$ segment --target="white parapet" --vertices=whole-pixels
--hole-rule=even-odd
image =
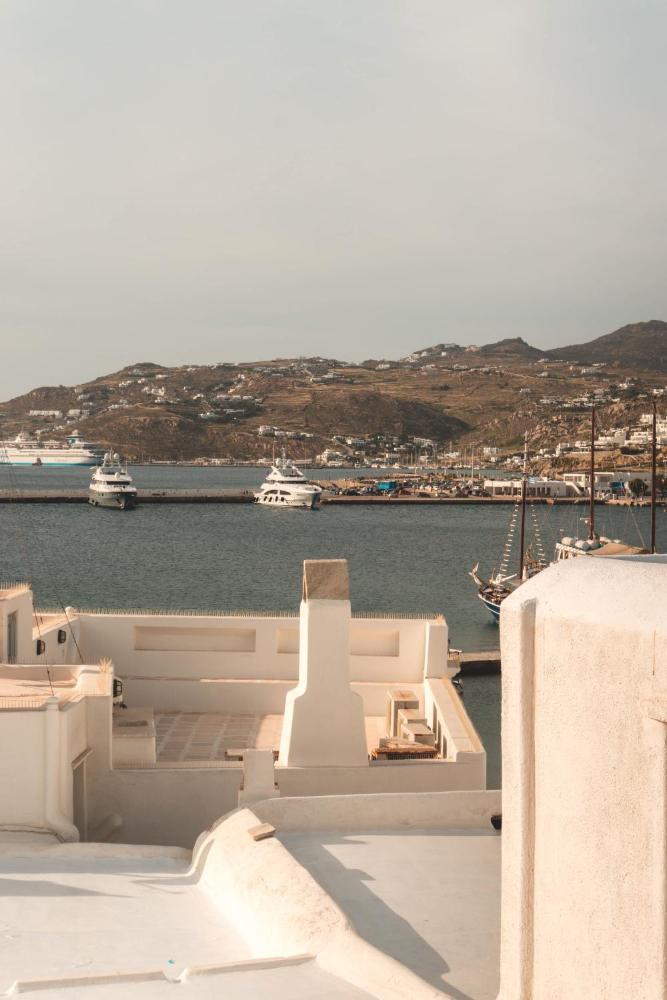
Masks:
[[[501,1000],[663,1000],[665,987],[667,796],[665,778],[667,771],[667,556],[637,556],[605,559],[579,558],[551,567],[523,585],[504,602],[501,615],[503,707],[503,858]]]
[[[280,763],[285,766],[368,766],[362,698],[350,688],[350,626],[351,614],[347,560],[306,560],[304,564],[303,595],[300,611],[299,684],[287,694],[280,748]]]
[[[275,779],[274,757],[272,749],[246,749],[243,754],[243,786],[239,789],[238,800],[238,806],[248,806],[257,802],[277,797],[279,792]]]
[[[440,678],[445,676],[447,672],[448,656],[448,626],[442,616],[434,621],[426,623],[424,670],[424,678]]]

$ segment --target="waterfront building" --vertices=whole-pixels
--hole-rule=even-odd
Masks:
[[[591,1000],[663,1000],[665,979],[665,774],[667,770],[667,621],[657,596],[667,587],[667,560],[663,555],[604,560],[573,560],[540,573],[504,602],[501,617],[504,781],[501,836],[499,792],[481,790],[321,795],[326,762],[306,763],[313,794],[290,798],[281,784],[287,769],[273,767],[273,753],[260,749],[246,754],[238,809],[203,827],[193,850],[121,843],[118,788],[108,784],[97,794],[108,813],[98,832],[108,843],[74,843],[83,816],[69,811],[73,787],[99,783],[98,761],[114,759],[114,740],[103,722],[114,694],[112,665],[51,667],[4,666],[0,678],[0,841],[4,886],[1,992],[60,1000],[155,1000],[182,995],[237,1000],[247,997],[413,1000]],[[299,632],[308,667],[293,692],[287,754],[297,748],[302,712],[309,726],[325,700],[345,709],[342,731],[328,723],[326,737],[358,755],[345,768],[361,774],[358,704],[342,674],[348,598],[343,564],[307,564]],[[183,813],[193,805],[173,763],[157,771],[152,786],[134,789],[134,811],[160,814],[167,786],[171,813]],[[3,644],[14,614],[17,658],[31,653],[33,640],[22,627],[31,610],[30,591],[20,587],[0,591]],[[153,620],[123,628],[163,628],[173,652],[173,624]],[[311,753],[322,735],[313,727],[302,745]],[[205,630],[196,645],[221,645]],[[128,719],[126,744],[141,728]],[[183,765],[180,775],[195,782],[196,772]],[[69,657],[68,638],[53,648]],[[133,635],[144,653],[146,635]],[[44,630],[56,623],[42,615]]]
[[[531,498],[551,498],[572,496],[576,495],[576,490],[568,486],[567,482],[562,479],[552,479],[537,477],[528,477],[526,483],[526,497]],[[484,490],[491,496],[496,497],[500,496],[521,497],[523,484],[522,478],[502,479],[492,479],[484,479]]]
[[[113,710],[109,690],[97,697],[94,726],[87,725],[93,753],[82,763],[84,776],[75,790],[70,780],[58,792],[70,824],[77,813],[87,817],[83,840],[107,821],[112,801],[122,841],[191,846],[200,831],[237,803],[245,749],[266,750],[278,758],[276,779],[283,795],[435,791],[485,788],[487,755],[451,679],[458,667],[448,660],[448,624],[439,616],[353,615],[347,588],[347,563],[337,560],[305,563],[303,599],[298,613],[218,615],[76,611],[33,617],[31,590],[25,585],[0,592],[0,662],[14,663],[8,676],[14,702],[16,677],[27,678],[22,692],[30,699],[50,691],[84,703],[84,715],[93,709],[77,686],[83,665],[109,664],[105,675],[122,684],[126,710]],[[31,731],[22,742],[13,730],[14,756],[30,755]],[[60,754],[71,764],[74,757],[64,748]]]
[[[630,492],[629,484],[635,480],[641,480],[649,488],[651,481],[651,473],[639,471],[607,471],[601,470],[595,472],[594,477],[596,494],[605,495],[616,492]],[[590,472],[563,473],[563,480],[577,491],[584,495],[590,493]]]

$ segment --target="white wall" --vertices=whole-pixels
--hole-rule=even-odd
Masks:
[[[222,815],[236,808],[242,773],[241,765],[224,764],[209,768],[200,767],[121,770],[101,772],[91,784],[90,801],[91,823],[93,827],[111,812],[120,815],[124,822],[113,839],[125,843],[170,845],[191,848],[199,834]],[[476,755],[472,758],[455,762],[438,760],[377,763],[365,768],[290,768],[276,767],[275,773],[281,796],[306,796],[371,794],[483,790],[485,785],[485,755]]]
[[[15,663],[27,663],[34,662],[34,647],[32,643],[32,591],[25,585],[18,585],[6,590],[0,590],[0,663],[7,662],[8,652],[7,646],[8,636],[7,625],[9,614],[17,613],[17,654]]]
[[[70,621],[64,616],[50,615],[43,621],[39,615],[39,621],[33,624],[31,648],[30,654],[24,662],[44,664],[49,666],[56,665],[74,665],[82,662],[76,643],[79,626],[76,619]],[[36,642],[39,638],[45,642],[45,652],[40,656],[36,656]],[[58,633],[62,629],[67,637],[64,643],[58,643]]]
[[[502,1000],[661,1000],[665,996],[667,700],[667,556],[572,560],[549,568],[525,584],[502,605],[501,622],[503,705],[503,799]]]
[[[45,728],[43,711],[18,711],[3,711],[0,715],[0,827],[13,825],[43,827],[44,821],[44,790]]]
[[[149,706],[159,710],[209,711],[226,713],[283,714],[286,695],[298,682],[299,617],[271,617],[97,614],[82,613],[74,622],[82,655],[87,663],[108,657],[113,661],[116,675],[125,681],[125,701],[134,707]],[[384,715],[386,688],[396,684],[420,684],[424,675],[427,629],[435,623],[422,619],[352,618],[350,632],[350,674],[354,691],[361,695],[367,715]],[[446,654],[446,624],[438,623],[444,634],[442,671]]]
[[[74,817],[72,762],[85,751],[91,750],[90,760],[99,757],[98,766],[105,763],[105,746],[110,741],[111,715],[110,675],[94,667],[52,667],[49,672],[55,697],[45,679],[45,672],[41,666],[18,665],[0,668],[0,692],[3,680],[16,687],[17,681],[34,685],[35,696],[6,700],[0,707],[0,827],[33,827],[52,831],[66,839],[72,839],[73,830],[68,828]],[[21,703],[29,707],[17,707]]]

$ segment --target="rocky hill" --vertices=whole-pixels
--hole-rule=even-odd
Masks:
[[[667,322],[656,320],[625,325],[613,332],[597,338],[589,342],[551,350],[545,353],[554,358],[591,363],[602,362],[607,364],[622,365],[640,370],[667,372]]]
[[[366,360],[361,366],[330,358],[275,359],[262,362],[169,367],[145,361],[77,386],[43,386],[0,405],[0,441],[23,430],[44,439],[60,439],[75,428],[89,439],[117,448],[130,459],[192,460],[198,458],[265,460],[281,442],[298,458],[311,458],[328,448],[344,456],[371,459],[381,454],[405,455],[418,447],[461,450],[482,445],[518,449],[526,429],[533,444],[545,446],[584,434],[591,402],[595,401],[602,423],[644,413],[654,392],[664,390],[667,365],[667,323],[657,321],[632,325],[586,344],[544,352],[515,337],[478,347],[445,342],[419,350],[403,359]]]

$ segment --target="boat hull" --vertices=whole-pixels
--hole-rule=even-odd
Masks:
[[[478,596],[480,600],[490,613],[494,622],[499,625],[501,605],[489,600],[489,599],[480,594]]]
[[[91,493],[89,497],[89,503],[93,506],[97,506],[110,509],[123,510],[129,510],[135,508],[137,501],[136,494],[111,494]]]
[[[280,508],[305,509],[313,510],[318,508],[320,503],[319,495],[313,495],[302,497],[278,497],[273,499],[256,493],[255,498],[255,504],[267,507]]]
[[[94,456],[67,460],[51,460],[40,456],[38,463],[34,457],[18,458],[10,456],[9,458],[3,457],[0,451],[0,465],[21,466],[26,467],[38,465],[44,467],[93,467],[99,465],[99,458]]]

